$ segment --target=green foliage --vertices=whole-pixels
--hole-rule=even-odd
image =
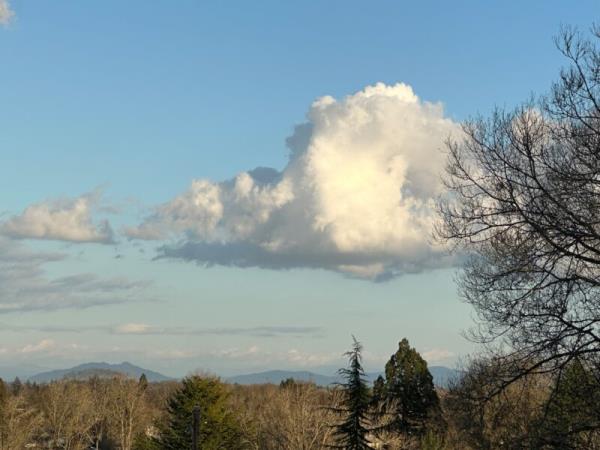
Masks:
[[[421,439],[419,448],[422,450],[445,450],[447,447],[443,437],[430,430],[425,433]]]
[[[380,385],[376,388],[382,392],[378,395],[383,395],[386,403],[394,409],[394,416],[389,428],[398,432],[409,434],[424,434],[427,420],[439,416],[439,400],[433,384],[433,379],[428,369],[426,362],[414,348],[410,347],[408,339],[402,339],[396,353],[392,355],[385,367],[385,386]]]
[[[141,390],[144,391],[147,389],[148,385],[148,381],[146,376],[145,373],[142,373],[139,379],[138,383]]]
[[[540,436],[539,441],[548,448],[572,449],[581,448],[589,448],[588,439],[589,432],[600,428],[600,384],[590,369],[586,368],[579,359],[574,359],[557,379],[555,387],[546,406],[546,412],[539,427]]]
[[[362,345],[354,338],[353,349],[345,354],[349,360],[349,368],[340,369],[339,373],[344,377],[345,381],[339,385],[343,388],[343,397],[342,406],[331,409],[345,416],[344,420],[340,423],[335,425],[334,435],[336,439],[336,444],[329,446],[333,448],[341,448],[351,450],[365,450],[371,448],[367,435],[369,433],[370,413],[371,400],[369,390],[364,377],[364,372],[361,362]]]
[[[284,389],[288,388],[292,388],[296,386],[298,384],[297,383],[294,378],[290,377],[289,377],[280,382],[280,388]]]
[[[374,382],[373,387],[373,401],[374,405],[378,405],[385,400],[385,380],[380,374]]]
[[[18,395],[21,391],[23,387],[23,385],[19,377],[15,377],[15,378],[11,385],[11,390],[13,395]]]
[[[161,448],[156,440],[149,437],[144,434],[138,434],[134,439],[132,447],[132,450],[161,450]]]
[[[158,444],[162,450],[178,450],[191,448],[192,441],[191,436],[192,413],[196,404],[201,408],[201,414],[199,444],[202,450],[211,450],[222,449],[235,450],[244,448],[240,427],[228,404],[229,390],[218,378],[211,377],[189,376],[182,381],[182,387],[171,395],[168,401],[167,409],[168,417],[167,421],[159,426],[159,435]]]

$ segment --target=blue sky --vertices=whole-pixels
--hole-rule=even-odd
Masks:
[[[455,132],[458,122],[498,105],[509,107],[547,89],[564,62],[551,40],[563,23],[587,29],[598,12],[597,2],[532,1],[528,2],[361,2],[357,1],[257,2],[103,2],[4,0],[0,4],[14,13],[0,25],[0,222],[5,269],[19,263],[23,268],[0,293],[0,366],[31,365],[54,367],[91,360],[130,360],[175,376],[199,368],[226,374],[273,368],[306,368],[324,372],[337,366],[354,333],[364,344],[368,369],[379,369],[404,335],[435,364],[449,365],[476,348],[459,335],[472,324],[472,311],[458,299],[453,278],[455,264],[428,242],[429,201],[438,192],[430,179],[442,139]],[[299,150],[314,166],[295,164],[285,141],[290,136],[309,142]],[[267,182],[254,175],[238,177],[257,167],[274,167],[274,179]],[[408,187],[410,204],[399,207],[385,195]],[[382,187],[360,196],[350,195],[365,182]],[[377,170],[382,160],[392,168],[382,181]],[[372,126],[353,124],[360,112]],[[208,201],[218,190],[220,211]],[[398,235],[379,232],[382,222]],[[254,196],[239,200],[240,188]],[[24,284],[37,290],[23,294]],[[293,129],[306,122],[310,129]]]

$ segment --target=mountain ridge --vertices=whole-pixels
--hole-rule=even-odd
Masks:
[[[108,378],[121,374],[133,378],[139,378],[141,374],[145,374],[149,382],[173,381],[178,378],[168,377],[158,372],[143,368],[127,362],[115,364],[103,362],[90,362],[80,364],[70,368],[45,371],[30,376],[26,378],[29,382],[42,383],[65,379],[75,379],[79,380],[88,379],[93,377]],[[250,373],[220,378],[229,383],[245,385],[260,384],[278,384],[287,379],[292,378],[297,381],[312,382],[321,386],[327,386],[340,382],[341,378],[336,374],[330,375],[304,370],[267,370],[262,372]],[[430,366],[429,369],[432,375],[434,383],[437,387],[445,388],[451,380],[459,375],[460,371],[443,366]],[[384,374],[380,372],[369,372],[365,374],[367,382],[373,383],[377,377]]]
[[[119,374],[134,378],[138,378],[144,373],[149,381],[152,382],[169,381],[174,379],[154,371],[150,370],[125,362],[114,364],[103,362],[91,362],[82,364],[66,369],[51,370],[28,377],[28,381],[38,383],[47,383],[53,381],[64,379],[85,379],[97,376],[102,378],[114,376]]]

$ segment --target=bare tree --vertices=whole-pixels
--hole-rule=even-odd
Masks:
[[[311,383],[291,382],[280,387],[268,385],[245,387],[236,387],[234,398],[235,402],[235,407],[240,417],[250,416],[241,422],[245,428],[252,436],[252,447],[267,450],[315,450],[327,448],[327,443],[331,441],[332,429],[329,425],[337,416],[326,407],[340,404],[341,394],[338,390],[320,388]]]
[[[25,448],[26,445],[31,443],[41,423],[40,412],[28,405],[27,400],[21,392],[16,395],[10,395],[6,397],[3,403],[2,414],[0,418],[0,426],[3,430],[0,434],[0,450],[15,450]]]
[[[145,393],[146,385],[139,382],[123,376],[113,378],[109,385],[107,396],[108,412],[108,421],[110,425],[110,431],[118,445],[119,450],[131,450],[136,433],[145,431],[145,426],[149,425],[149,413],[145,403]]]
[[[93,404],[91,412],[92,417],[91,420],[92,424],[87,431],[88,440],[94,449],[98,450],[101,444],[107,436],[109,409],[109,401],[110,381],[96,377],[92,377],[87,382],[88,387],[93,400]]]
[[[547,96],[538,101],[531,101],[511,112],[498,110],[489,118],[480,118],[464,123],[464,138],[450,142],[446,182],[450,195],[440,204],[442,222],[437,231],[439,237],[466,254],[467,263],[459,279],[460,293],[474,307],[481,321],[472,336],[483,343],[495,342],[503,354],[508,352],[498,389],[531,372],[559,372],[575,357],[597,366],[600,354],[600,51],[597,46],[600,30],[595,27],[589,40],[573,29],[565,29],[556,40],[557,46],[569,62]]]
[[[42,437],[47,448],[58,448],[66,450],[77,450],[84,449],[89,443],[89,430],[97,419],[93,413],[94,405],[94,399],[87,384],[74,381],[51,382],[43,388],[40,405],[43,418]]]
[[[462,371],[463,376],[452,381],[445,395],[443,404],[448,425],[447,441],[452,444],[452,448],[475,449],[515,449],[540,448],[537,439],[540,435],[544,410],[552,383],[548,375],[533,375],[524,377],[512,383],[496,395],[490,397],[490,388],[494,389],[494,383],[490,385],[489,380],[494,380],[496,370],[502,370],[502,361],[479,358],[471,361]]]

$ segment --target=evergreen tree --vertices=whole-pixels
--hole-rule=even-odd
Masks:
[[[365,376],[361,361],[362,346],[353,336],[353,349],[345,354],[350,362],[348,368],[340,369],[339,373],[346,380],[339,384],[344,392],[342,406],[331,409],[345,416],[341,423],[334,425],[336,443],[329,447],[351,450],[363,450],[370,449],[370,443],[367,437],[369,430],[368,426],[370,422],[370,406],[371,401],[368,387],[365,380]]]
[[[295,379],[291,377],[289,377],[280,382],[280,388],[284,389],[288,388],[292,388],[298,385]]]
[[[384,401],[393,411],[393,417],[389,426],[391,430],[407,434],[422,434],[425,430],[427,420],[431,418],[438,418],[440,410],[438,397],[433,384],[433,379],[428,369],[426,362],[416,350],[410,346],[408,340],[404,338],[399,344],[397,352],[391,356],[385,367],[385,385],[383,389]]]
[[[139,379],[138,383],[141,390],[144,391],[147,389],[148,385],[148,381],[146,376],[145,373],[142,373]]]
[[[166,423],[159,425],[159,437],[157,443],[162,450],[178,450],[191,448],[192,442],[191,430],[193,409],[196,405],[200,407],[201,413],[199,441],[201,450],[212,450],[221,449],[236,450],[244,448],[240,427],[230,410],[228,402],[229,393],[227,387],[217,378],[211,377],[189,376],[182,381],[182,387],[173,394],[168,401],[167,407],[168,417]]]
[[[21,381],[17,375],[11,385],[11,390],[13,395],[17,395],[21,392],[23,385]]]
[[[373,387],[373,397],[372,401],[374,405],[378,405],[385,400],[385,380],[380,374],[374,382]]]
[[[587,368],[580,359],[574,359],[557,379],[553,392],[547,404],[542,422],[538,428],[540,444],[550,448],[570,449],[591,448],[588,441],[590,431],[600,428],[600,384],[591,369]]]

